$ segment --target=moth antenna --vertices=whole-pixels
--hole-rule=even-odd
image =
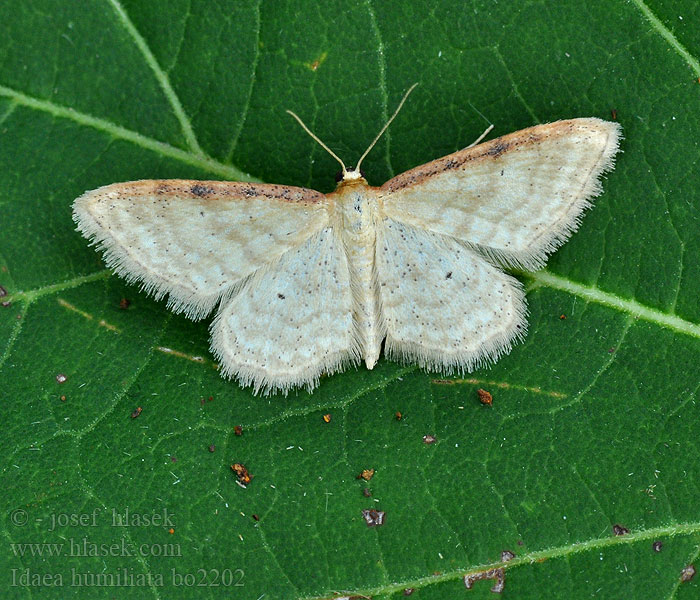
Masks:
[[[478,144],[494,127],[494,126],[489,119],[470,102],[468,102],[472,109],[480,115],[485,121],[489,123],[489,125],[485,131],[479,136],[480,137],[466,148],[470,148]]]
[[[395,111],[383,127],[360,158],[355,168],[356,171],[359,172],[361,163],[371,150],[398,114],[409,95],[419,83],[415,82],[408,90],[403,97]]]
[[[342,160],[317,136],[306,126],[299,116],[292,111],[287,109],[286,112],[295,118],[304,130],[318,143],[334,158],[339,162],[342,168],[343,176],[347,173],[346,167]]]
[[[483,140],[494,127],[493,123],[487,127],[487,128],[473,143],[466,147],[470,148],[478,144]]]

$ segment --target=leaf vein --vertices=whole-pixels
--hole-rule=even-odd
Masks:
[[[692,69],[696,76],[700,76],[700,63],[678,40],[675,36],[661,21],[646,4],[643,0],[633,0],[633,2],[650,23],[660,36],[666,40],[669,44],[680,56],[684,58],[687,63]]]
[[[700,522],[678,523],[637,531],[621,536],[612,535],[548,548],[519,555],[507,562],[494,562],[476,565],[463,569],[457,569],[437,575],[430,575],[394,583],[384,586],[347,591],[351,595],[355,595],[369,597],[399,595],[407,588],[425,588],[431,585],[459,580],[468,575],[475,574],[494,568],[502,568],[507,571],[520,566],[526,566],[552,559],[567,559],[574,554],[587,551],[595,551],[605,548],[618,546],[625,544],[639,543],[660,538],[682,535],[697,535],[700,531]],[[305,596],[297,600],[326,600],[328,595],[322,596]]]
[[[232,162],[234,153],[237,146],[245,124],[251,104],[254,89],[257,78],[260,51],[261,21],[261,0],[256,4],[255,43],[256,51],[253,58],[253,62],[251,66],[251,75],[245,102],[242,108],[239,124],[231,140],[230,147],[226,155],[226,163]]]
[[[146,63],[153,72],[163,92],[170,104],[176,117],[180,124],[182,132],[190,151],[199,156],[204,157],[205,155],[197,140],[190,121],[184,110],[179,98],[173,88],[167,75],[160,66],[145,40],[135,27],[128,15],[118,0],[108,0],[128,33],[143,56]]]
[[[388,94],[386,74],[386,70],[385,47],[374,9],[370,0],[366,0],[366,5],[369,16],[370,25],[376,37],[377,41],[378,64],[379,70],[379,84],[383,97],[382,119],[386,123],[389,117],[388,110]],[[391,162],[391,154],[390,150],[391,134],[389,130],[384,133],[385,141],[385,157],[389,171],[392,177],[395,175]]]
[[[112,137],[124,140],[168,158],[172,158],[210,172],[215,175],[228,179],[263,183],[260,179],[253,177],[232,165],[227,165],[215,160],[208,156],[195,154],[143,135],[137,132],[130,130],[106,120],[53,103],[28,96],[13,89],[0,85],[0,95],[14,100],[20,105],[47,113],[56,117],[71,120],[79,124],[104,132]]]
[[[535,285],[529,288],[542,286],[569,293],[595,303],[627,313],[636,318],[642,319],[692,337],[700,338],[700,324],[694,323],[677,316],[642,304],[634,300],[626,299],[611,293],[603,291],[595,286],[587,286],[557,275],[546,270],[533,273],[522,273],[523,277],[531,280]]]

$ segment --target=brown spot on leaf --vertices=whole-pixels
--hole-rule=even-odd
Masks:
[[[322,418],[325,423],[330,423],[332,419],[332,417],[331,413],[326,413],[328,414],[324,414]]]
[[[0,297],[4,297],[7,296],[8,293],[6,289],[2,286],[0,286]]]
[[[211,453],[215,452],[215,448],[216,449],[214,444],[212,444],[208,446],[208,451]]]
[[[371,480],[376,470],[372,469],[365,469],[361,471],[361,473],[355,478],[359,479],[363,479],[367,481]]]
[[[611,109],[611,116],[612,120],[617,120],[617,115],[618,117],[617,110],[615,109]]]
[[[422,439],[424,444],[430,445],[436,442],[436,440],[435,436],[428,434],[429,435],[424,435]]]
[[[657,540],[653,542],[652,547],[655,552],[659,552],[662,550],[663,544],[662,542]]]
[[[493,399],[491,393],[481,388],[476,391],[481,404],[491,406],[493,403]]]
[[[143,407],[138,407],[131,413],[130,417],[133,419],[139,417],[143,409],[141,408]]]
[[[252,476],[244,465],[240,463],[235,463],[231,465],[231,469],[235,474],[237,478],[239,484],[245,487],[251,482],[253,476]]]
[[[681,579],[680,577],[681,582],[688,582],[694,577],[696,573],[696,568],[691,564],[684,567],[681,571]]]
[[[402,412],[398,411],[397,410],[395,414],[395,418],[397,421],[401,421],[403,417]]]
[[[372,494],[370,489],[368,488],[364,488],[362,493],[364,497],[371,497]]]
[[[131,303],[127,298],[121,298],[119,304],[119,308],[123,310],[124,310],[128,309]]]
[[[629,529],[619,524],[614,524],[612,528],[613,530],[614,535],[619,536],[625,535],[630,533]]]
[[[242,428],[240,425],[236,425],[235,427],[234,425],[234,434],[237,436],[242,436],[243,432]]]

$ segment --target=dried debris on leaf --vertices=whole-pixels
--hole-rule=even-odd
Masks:
[[[481,404],[491,406],[493,403],[493,399],[491,393],[483,389],[479,388],[477,392],[478,397]]]
[[[362,511],[363,517],[368,527],[375,527],[383,525],[385,520],[385,512],[374,509],[366,509]]]
[[[491,579],[495,580],[495,583],[490,590],[495,593],[500,593],[503,591],[505,584],[505,572],[503,568],[498,568],[463,576],[466,589],[471,589],[476,581],[484,579]]]
[[[253,476],[252,476],[244,465],[240,463],[235,463],[231,465],[231,469],[235,474],[237,478],[237,483],[243,487],[247,487],[247,486],[251,481]]]
[[[356,478],[359,479],[363,479],[367,481],[371,480],[375,473],[375,469],[364,469],[358,474]]]
[[[680,577],[681,582],[688,582],[694,577],[696,573],[696,569],[694,565],[690,564],[685,567],[681,570],[681,579]]]

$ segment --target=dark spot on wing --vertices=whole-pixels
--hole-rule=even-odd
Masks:
[[[448,170],[456,168],[460,166],[460,162],[456,160],[451,158],[446,161],[443,166],[445,170]]]
[[[497,157],[501,155],[509,148],[510,144],[497,141],[487,152],[487,155]]]
[[[212,187],[200,184],[201,183],[196,183],[190,187],[190,191],[193,195],[204,198],[210,196],[214,191]]]
[[[546,139],[556,139],[570,132],[577,124],[572,121],[563,121],[550,124],[540,125],[512,133],[479,145],[461,150],[455,153],[414,168],[396,177],[381,188],[390,192],[413,186],[434,175],[450,170],[464,168],[471,163],[500,157],[504,153],[536,144]]]

